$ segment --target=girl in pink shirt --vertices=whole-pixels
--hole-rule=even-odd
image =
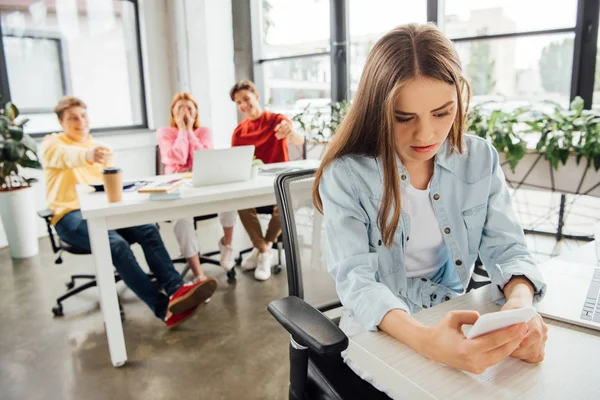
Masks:
[[[211,130],[200,125],[197,103],[190,93],[182,92],[176,94],[172,100],[170,116],[170,126],[158,130],[157,134],[161,160],[165,167],[165,173],[170,174],[191,171],[195,151],[213,148]],[[199,248],[194,227],[193,218],[186,218],[174,221],[174,232],[180,247],[181,252],[190,266],[196,278],[201,280],[206,278],[200,265],[199,254]],[[219,241],[220,257],[220,265],[228,272],[235,265],[232,246],[233,229],[236,219],[234,212],[219,213],[220,221],[223,227],[224,235]]]

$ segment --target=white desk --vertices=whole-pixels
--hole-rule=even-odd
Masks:
[[[96,275],[112,364],[116,367],[123,365],[127,359],[126,349],[116,293],[108,234],[109,230],[188,217],[250,208],[275,204],[274,182],[275,176],[260,175],[255,179],[243,182],[198,188],[183,186],[183,199],[164,201],[149,201],[147,195],[130,192],[123,193],[123,200],[118,203],[108,203],[105,193],[90,193],[90,187],[86,185],[78,185],[77,192],[83,217],[88,223],[92,253],[96,267]],[[278,164],[270,164],[269,167],[284,166],[308,168],[317,168],[320,162],[316,160],[304,160]],[[171,175],[151,179],[169,180],[175,177]]]
[[[384,388],[396,398],[410,399],[567,399],[600,398],[600,369],[597,364],[600,353],[600,332],[551,320],[545,319],[549,329],[544,362],[534,365],[513,359],[508,359],[490,368],[480,375],[471,374],[448,367],[426,359],[410,348],[382,332],[365,332],[350,338],[349,357],[372,376],[377,384]],[[434,325],[451,309],[473,309],[483,313],[496,311],[500,308],[490,301],[489,285],[414,315],[416,319],[427,325]],[[571,254],[560,258],[576,261],[596,263],[594,243],[589,243]]]

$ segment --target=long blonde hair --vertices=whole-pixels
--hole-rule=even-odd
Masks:
[[[196,109],[197,114],[193,125],[193,129],[198,129],[201,125],[199,115],[199,111],[197,102],[193,96],[189,93],[185,92],[180,92],[175,94],[172,100],[170,111],[170,127],[177,127],[177,124],[175,120],[174,112],[174,108],[178,101],[183,100],[187,100],[191,101],[194,105]]]
[[[417,77],[427,77],[454,85],[458,96],[457,113],[448,137],[452,151],[463,153],[463,135],[470,96],[470,87],[463,74],[459,58],[451,41],[434,25],[409,24],[400,26],[389,32],[379,39],[370,52],[368,57],[352,104],[347,115],[339,127],[327,151],[317,172],[313,189],[313,201],[318,211],[323,212],[323,206],[318,189],[324,170],[335,160],[345,155],[352,154],[381,158],[384,177],[382,202],[378,214],[378,225],[382,233],[383,241],[388,248],[393,244],[393,238],[400,219],[400,196],[398,168],[396,161],[396,150],[394,108],[395,101],[400,90],[406,82]]]

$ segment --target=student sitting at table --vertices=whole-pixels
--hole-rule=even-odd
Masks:
[[[259,95],[255,88],[253,82],[247,80],[236,83],[230,90],[230,99],[236,103],[239,111],[246,117],[234,130],[232,138],[232,146],[255,145],[255,158],[262,160],[265,164],[289,161],[288,150],[288,141],[297,146],[304,144],[304,136],[293,131],[290,120],[283,115],[262,110],[259,101]],[[271,272],[271,247],[281,233],[281,226],[278,213],[277,206],[274,206],[272,216],[265,234],[264,235],[255,208],[238,211],[240,219],[252,242],[254,248],[250,255],[242,264],[242,269],[247,270],[255,269],[254,275],[255,279],[263,281],[269,279]]]
[[[212,135],[209,128],[201,126],[197,103],[191,94],[184,92],[180,92],[173,97],[170,112],[170,126],[158,130],[157,134],[161,160],[164,165],[166,174],[185,172],[192,170],[194,155],[195,151],[213,148]],[[198,243],[194,226],[193,218],[185,218],[174,221],[173,229],[183,257],[185,257],[195,276],[195,280],[202,280],[206,278],[200,264]],[[227,271],[231,270],[235,265],[234,254],[232,246],[233,231],[236,220],[235,212],[224,212],[219,214],[220,222],[223,228],[224,236],[219,240],[218,245],[220,252],[220,266]]]
[[[543,360],[548,328],[538,313],[528,324],[519,324],[468,340],[461,331],[462,324],[472,324],[479,318],[476,311],[454,310],[434,326],[424,326],[411,317],[412,313],[437,305],[463,293],[469,282],[478,254],[491,277],[493,300],[502,303],[503,310],[527,307],[543,295],[546,285],[526,245],[523,232],[514,212],[497,151],[488,141],[465,133],[470,91],[454,46],[435,26],[410,24],[398,27],[385,35],[374,45],[368,57],[352,106],[335,135],[316,175],[314,197],[315,205],[323,212],[327,241],[328,268],[335,280],[337,291],[346,311],[339,326],[350,335],[362,330],[382,330],[432,360],[463,370],[478,373],[510,356],[533,364]]]
[[[59,237],[69,243],[85,250],[91,251],[87,221],[83,220],[76,192],[75,185],[102,182],[102,169],[109,164],[111,157],[110,149],[96,141],[89,135],[89,124],[86,105],[79,98],[68,96],[61,99],[54,110],[65,132],[48,135],[43,139],[41,147],[42,162],[45,172],[47,188],[46,196],[49,207],[54,213],[52,222]],[[113,264],[124,282],[138,297],[144,301],[158,318],[164,321],[168,328],[176,326],[191,317],[198,307],[211,297],[217,286],[217,279],[211,278],[200,282],[185,284],[173,265],[156,226],[151,224],[108,231]],[[159,290],[138,264],[130,247],[130,243],[138,243],[144,251],[147,263],[165,293]]]

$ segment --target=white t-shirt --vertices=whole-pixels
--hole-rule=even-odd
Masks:
[[[434,277],[440,268],[444,265],[448,258],[448,252],[443,239],[443,234],[441,230],[429,196],[429,187],[423,191],[415,188],[411,185],[407,185],[406,190],[403,190],[401,196],[402,201],[401,206],[408,214],[410,218],[410,234],[406,243],[405,250],[405,265],[408,278],[421,277],[430,279]]]

